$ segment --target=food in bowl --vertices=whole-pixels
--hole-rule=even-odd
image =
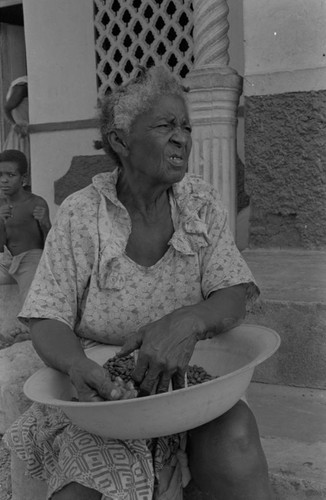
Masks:
[[[112,381],[116,381],[116,378],[121,379],[125,382],[130,382],[132,378],[131,374],[135,367],[135,359],[132,354],[126,356],[122,358],[115,356],[113,358],[109,358],[104,364],[103,367],[108,370]],[[217,377],[214,377],[208,373],[203,367],[196,365],[189,365],[186,372],[187,378],[187,384],[188,386],[209,381]]]
[[[106,370],[109,378],[117,388],[111,392],[112,400],[117,400],[130,399],[138,397],[139,392],[132,379],[132,373],[136,366],[134,354],[130,354],[123,357],[114,356],[108,359],[103,366]],[[208,373],[203,367],[196,365],[189,365],[185,377],[185,386],[190,386],[206,382],[216,378]],[[70,400],[78,402],[79,401],[77,397],[74,397]]]

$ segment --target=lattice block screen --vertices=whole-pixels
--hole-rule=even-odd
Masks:
[[[94,19],[98,94],[102,95],[114,85],[123,83],[136,73],[138,64],[147,67],[158,64],[164,64],[182,78],[186,76],[193,64],[193,9],[191,0],[94,0]]]

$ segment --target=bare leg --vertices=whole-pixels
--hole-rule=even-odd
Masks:
[[[259,435],[255,419],[250,409],[244,402],[240,401],[229,411],[215,420],[193,430],[189,431],[188,449],[189,465],[194,483],[202,492],[208,494],[207,498],[214,500],[273,500],[269,482],[267,465],[265,456],[261,446]]]
[[[86,487],[74,482],[72,482],[53,495],[52,498],[54,500],[101,500],[102,494],[92,489]]]

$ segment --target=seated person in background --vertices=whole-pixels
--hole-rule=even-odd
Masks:
[[[18,284],[21,301],[23,304],[40,259],[46,237],[51,226],[48,205],[43,198],[32,193],[24,190],[24,184],[27,171],[27,160],[24,154],[17,150],[5,150],[0,155],[0,250],[1,254],[0,265],[0,285],[15,283]]]
[[[121,355],[140,349],[133,377],[142,396],[167,391],[171,379],[175,390],[184,386],[184,374],[197,342],[229,330],[244,319],[247,303],[257,298],[258,290],[250,271],[237,249],[227,225],[227,216],[214,189],[198,177],[186,174],[192,142],[185,88],[164,68],[156,67],[145,71],[104,98],[101,111],[101,130],[103,146],[108,155],[115,158],[117,167],[114,171],[96,175],[89,186],[69,196],[62,204],[49,234],[40,264],[20,317],[30,321],[33,345],[46,364],[68,374],[82,402],[117,398],[117,390],[103,368],[85,355],[84,348],[95,343],[122,345]],[[254,416],[245,401],[240,401],[222,416],[198,428],[177,435],[147,440],[113,440],[90,434],[74,425],[59,409],[35,403],[15,422],[5,435],[5,442],[26,464],[30,475],[48,481],[48,498],[55,500],[153,499],[179,500],[190,475],[199,489],[221,500],[271,500],[267,467]],[[188,456],[189,468],[184,466]]]

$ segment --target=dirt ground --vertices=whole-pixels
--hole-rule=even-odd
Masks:
[[[10,454],[8,450],[4,446],[2,439],[2,435],[0,435],[0,500],[10,500],[11,496],[11,488],[10,467]]]
[[[2,439],[2,434],[0,434],[0,500],[10,500],[11,496],[11,487],[10,466],[10,454],[8,450],[4,446]],[[11,343],[2,335],[0,335],[0,349],[7,347]]]

